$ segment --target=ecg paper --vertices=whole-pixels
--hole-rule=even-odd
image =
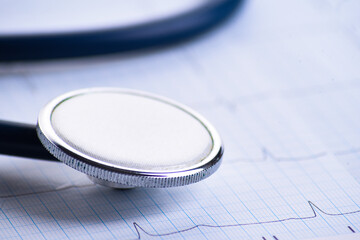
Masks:
[[[41,107],[55,96],[74,89],[98,86],[112,86],[144,90],[166,96],[188,105],[209,119],[219,131],[224,141],[225,153],[220,170],[204,181],[189,186],[166,189],[149,189],[115,190],[94,184],[82,174],[62,164],[0,155],[0,239],[248,239],[271,240],[294,239],[359,239],[360,225],[360,78],[359,24],[359,1],[255,1],[248,1],[229,23],[197,40],[167,49],[135,55],[102,57],[88,60],[74,60],[24,64],[4,64],[0,66],[0,118],[34,123]]]

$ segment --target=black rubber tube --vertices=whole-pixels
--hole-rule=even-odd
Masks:
[[[46,160],[59,161],[51,155],[42,145],[39,139],[38,139],[35,126],[31,125],[0,120],[0,153],[2,154],[11,155],[30,158],[42,159]]]
[[[0,61],[19,61],[77,57],[123,52],[168,45],[184,40],[197,35],[211,28],[226,19],[237,7],[242,0],[210,0],[201,6],[186,13],[165,19],[144,24],[121,28],[114,28],[96,31],[63,33],[57,34],[24,35],[8,36],[0,36]]]

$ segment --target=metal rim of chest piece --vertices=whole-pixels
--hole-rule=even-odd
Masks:
[[[75,91],[64,94],[54,99],[45,106],[40,112],[36,129],[39,138],[44,147],[55,157],[67,165],[87,175],[95,183],[115,188],[131,188],[136,187],[159,188],[182,186],[198,182],[206,178],[215,172],[219,167],[223,153],[223,147],[221,139],[217,131],[204,117],[187,107],[169,99],[145,92],[118,88],[90,88]],[[74,97],[85,94],[98,93],[105,93],[107,92],[114,92],[122,94],[131,94],[159,101],[173,106],[189,114],[201,123],[207,129],[212,141],[212,148],[206,157],[199,162],[189,167],[172,171],[162,170],[157,171],[151,170],[142,170],[121,166],[103,161],[76,149],[68,144],[58,136],[53,127],[51,119],[53,111],[60,104]]]

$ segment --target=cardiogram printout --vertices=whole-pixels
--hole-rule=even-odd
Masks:
[[[54,97],[67,91],[88,87],[111,86],[143,90],[169,97],[190,106],[210,120],[224,139],[225,153],[220,170],[206,180],[189,186],[166,189],[149,189],[115,190],[94,184],[84,175],[62,164],[0,155],[0,239],[248,239],[271,240],[294,239],[360,239],[360,96],[359,1],[281,1],[265,1],[255,0],[246,2],[237,14],[225,25],[192,42],[157,51],[135,54],[83,59],[21,64],[0,64],[0,119],[35,123],[40,108]]]

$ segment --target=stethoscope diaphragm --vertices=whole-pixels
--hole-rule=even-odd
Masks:
[[[69,166],[88,175],[94,182],[104,185],[117,188],[146,187],[170,187],[181,186],[197,182],[209,176],[219,167],[223,151],[223,147],[219,135],[212,125],[200,115],[187,107],[168,99],[144,92],[114,88],[93,88],[75,91],[59,96],[46,105],[39,114],[37,130],[40,141],[51,154]]]

